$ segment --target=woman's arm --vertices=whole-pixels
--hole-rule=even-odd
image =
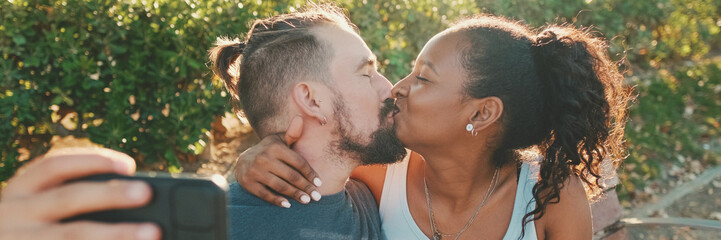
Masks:
[[[265,137],[256,145],[243,152],[236,161],[234,176],[239,184],[252,194],[268,202],[281,207],[289,207],[290,203],[284,196],[290,197],[302,203],[309,203],[302,198],[309,199],[313,196],[320,197],[316,187],[322,184],[317,174],[303,157],[289,148],[302,135],[302,121],[301,117],[294,117],[291,122],[286,132],[281,135],[269,135]]]
[[[316,184],[317,175],[304,158],[293,151],[277,135],[272,135],[265,138],[258,144],[243,152],[237,160],[235,175],[237,182],[249,192],[270,203],[283,207],[283,201],[287,202],[284,196],[291,197],[302,203],[301,196],[311,196],[313,191],[317,191]],[[351,177],[364,183],[368,186],[379,204],[385,178],[386,165],[370,165],[357,167],[352,173]],[[274,193],[268,189],[271,189],[279,194]]]

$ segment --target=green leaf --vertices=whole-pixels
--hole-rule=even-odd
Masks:
[[[126,52],[128,50],[125,47],[117,45],[110,45],[110,49],[111,49],[113,53],[118,54],[122,54]]]
[[[187,59],[187,63],[193,68],[195,69],[199,69],[203,66],[202,65],[199,61],[197,61],[191,58],[185,58]]]
[[[18,45],[23,45],[27,42],[26,41],[25,37],[21,35],[18,35],[13,37],[13,41]]]
[[[168,171],[171,173],[178,173],[182,172],[182,168],[175,154],[172,149],[167,149],[164,155],[164,156],[168,161]]]

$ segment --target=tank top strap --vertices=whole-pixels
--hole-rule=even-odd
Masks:
[[[538,165],[534,163],[523,163],[519,175],[511,221],[503,240],[536,240],[537,238],[534,221],[528,222],[525,226],[525,233],[521,239],[521,233],[524,228],[523,223],[523,217],[534,209],[535,203],[532,192],[533,187],[536,183],[538,178]]]
[[[426,240],[428,239],[415,222],[410,212],[408,205],[408,201],[406,193],[408,165],[411,154],[418,154],[411,152],[403,161],[389,165],[387,168],[379,209],[383,234],[388,239],[413,239]]]
[[[406,188],[407,170],[409,162],[409,158],[407,157],[401,161],[387,166],[386,174],[379,206],[381,217],[383,219],[384,212],[387,213],[391,212],[388,208],[396,204],[394,200],[407,197],[405,196]]]

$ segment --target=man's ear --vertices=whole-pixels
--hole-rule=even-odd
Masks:
[[[469,123],[473,125],[473,129],[477,132],[482,130],[494,123],[498,121],[502,115],[503,111],[503,103],[501,99],[497,97],[487,97],[482,99],[475,99],[470,103],[473,110],[469,117]]]
[[[313,119],[317,121],[320,125],[324,125],[327,123],[327,119],[320,106],[321,100],[317,98],[320,96],[317,88],[319,84],[315,84],[304,82],[299,82],[293,86],[291,93],[293,101],[297,106],[301,114],[305,117]]]

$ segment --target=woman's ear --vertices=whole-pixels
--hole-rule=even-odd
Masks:
[[[317,120],[320,125],[324,125],[327,123],[327,119],[322,111],[321,105],[322,101],[318,98],[320,94],[317,90],[317,85],[305,82],[299,82],[293,86],[291,93],[293,101],[296,105],[300,113],[305,117]]]
[[[473,125],[473,130],[477,132],[482,130],[486,128],[492,124],[498,121],[502,115],[503,111],[503,103],[501,99],[497,97],[488,97],[481,99],[474,99],[472,103],[474,111],[469,118],[469,123]]]

